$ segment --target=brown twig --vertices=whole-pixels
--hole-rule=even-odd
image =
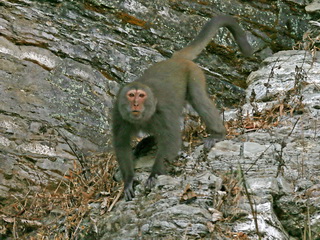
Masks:
[[[258,235],[258,239],[261,240],[261,234],[259,230],[258,222],[257,217],[257,211],[255,207],[254,206],[255,203],[253,203],[250,193],[249,193],[247,185],[245,179],[244,173],[240,163],[238,163],[239,167],[239,168],[241,179],[242,184],[244,188],[245,194],[246,195],[249,202],[250,207],[254,222],[257,235]]]
[[[117,203],[123,192],[124,188],[122,187],[120,191],[119,191],[117,195],[108,209],[107,212],[111,212],[115,204]]]

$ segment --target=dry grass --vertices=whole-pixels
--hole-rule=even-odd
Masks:
[[[75,160],[73,169],[68,172],[59,183],[55,190],[51,190],[44,188],[39,192],[29,192],[24,199],[15,198],[9,199],[1,210],[0,227],[0,238],[25,239],[37,240],[52,239],[59,240],[76,239],[78,235],[84,235],[90,232],[95,232],[95,224],[94,220],[90,215],[92,207],[95,203],[101,203],[100,208],[97,215],[110,211],[122,193],[122,189],[121,185],[113,180],[116,163],[114,158],[111,154],[95,156],[87,162],[87,170],[84,175],[84,169]]]

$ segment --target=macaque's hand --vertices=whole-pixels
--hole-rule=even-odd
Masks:
[[[157,176],[152,176],[150,175],[146,182],[145,187],[146,191],[149,192],[150,192],[153,187],[155,186],[157,178]]]
[[[204,139],[204,150],[205,152],[209,152],[210,151],[212,147],[214,147],[216,143],[222,140],[223,139],[212,138],[214,137],[207,137],[209,138]]]
[[[131,181],[125,184],[124,190],[125,200],[127,201],[131,201],[135,196],[133,186],[133,180],[131,180]]]

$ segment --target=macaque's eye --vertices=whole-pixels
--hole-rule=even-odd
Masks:
[[[129,93],[128,96],[130,97],[134,97],[135,96],[134,93]]]
[[[140,98],[144,98],[145,96],[146,95],[142,93],[140,94],[139,95]]]

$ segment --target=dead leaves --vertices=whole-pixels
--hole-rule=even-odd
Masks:
[[[233,119],[224,123],[228,131],[228,138],[230,139],[237,136],[241,135],[245,132],[249,132],[256,131],[260,129],[270,129],[277,126],[282,123],[286,116],[293,116],[297,112],[304,112],[304,104],[300,101],[298,99],[294,106],[290,104],[283,103],[274,104],[272,108],[264,110],[260,112],[256,112],[253,114],[248,114],[244,116],[240,115],[239,119]]]
[[[187,184],[187,185],[180,199],[180,203],[184,203],[187,204],[192,202],[196,200],[197,198],[197,194],[191,189],[190,184]]]

